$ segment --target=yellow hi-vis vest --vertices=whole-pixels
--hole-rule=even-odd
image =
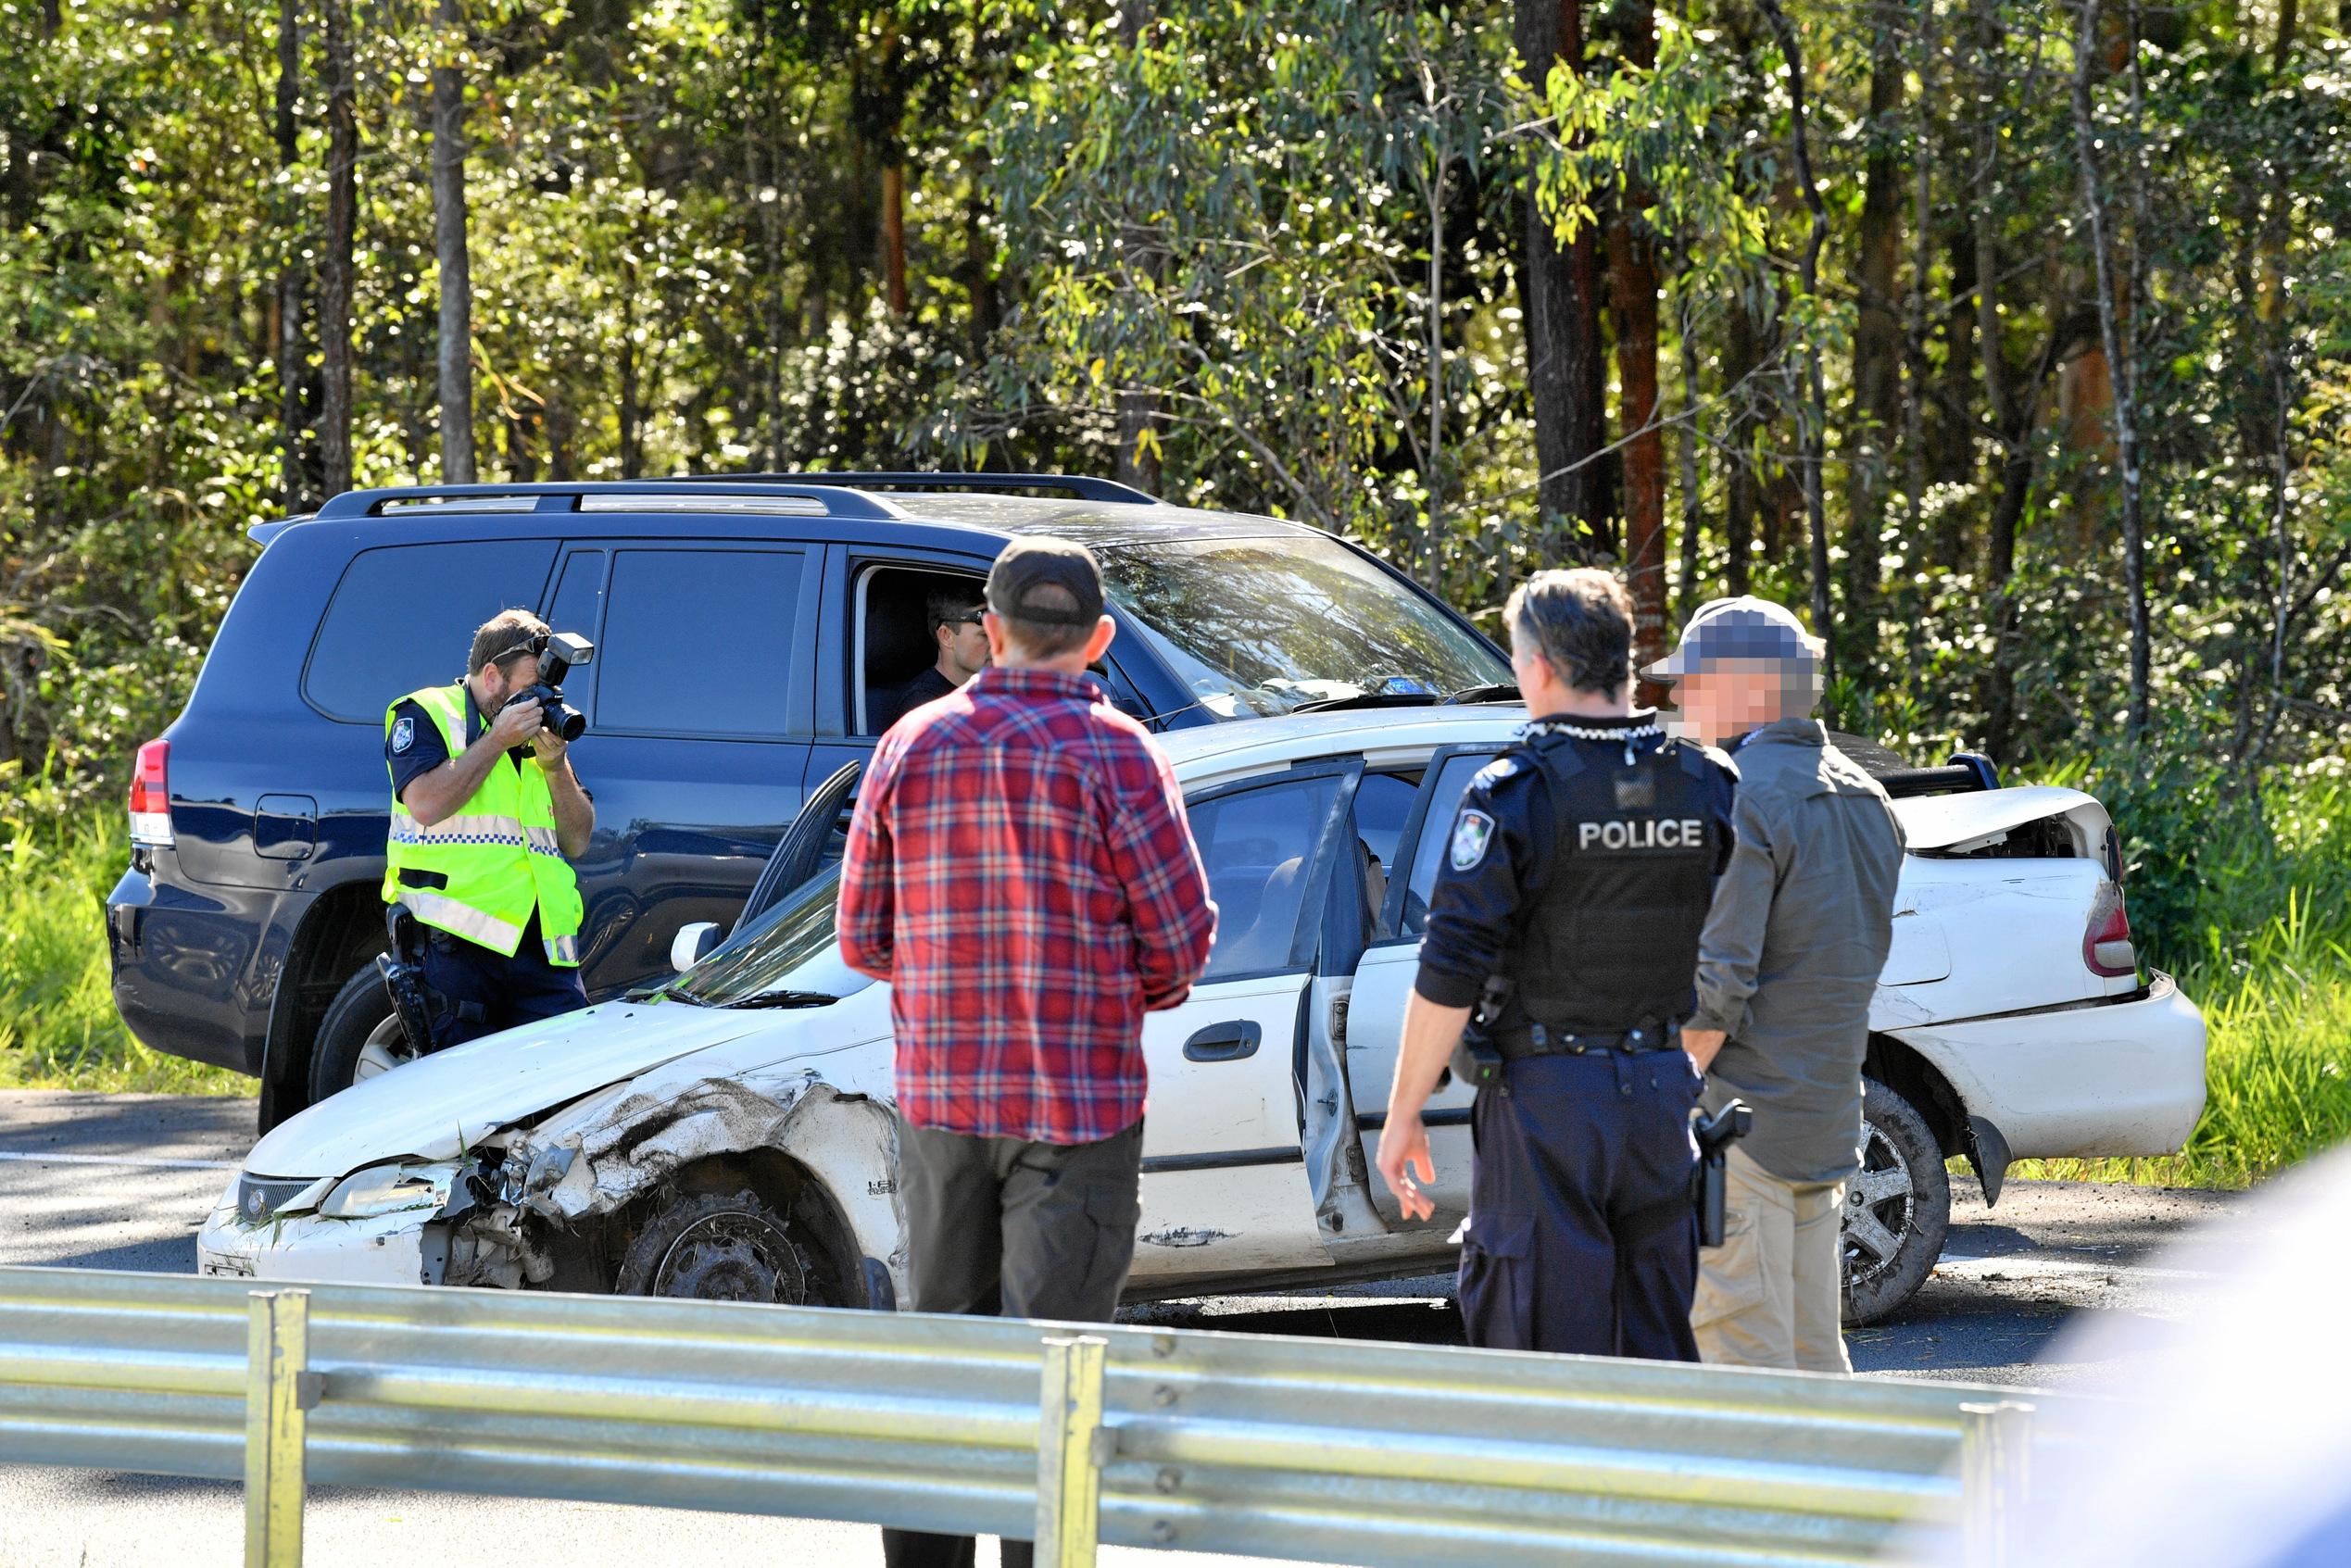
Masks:
[[[576,967],[583,907],[573,871],[560,853],[552,797],[545,774],[534,759],[519,764],[503,755],[457,813],[427,828],[394,796],[383,898],[408,908],[419,921],[509,957],[514,956],[535,906],[548,962]],[[453,759],[466,749],[468,693],[454,684],[413,692],[386,709],[384,733],[389,741],[400,702],[415,702],[433,717]],[[445,876],[444,887],[403,885],[403,870]]]

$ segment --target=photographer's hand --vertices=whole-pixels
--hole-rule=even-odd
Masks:
[[[500,709],[491,721],[485,738],[499,751],[510,750],[531,741],[544,731],[544,713],[536,700],[514,702]]]
[[[551,773],[565,764],[569,746],[556,731],[544,726],[531,737],[536,758],[543,767]]]

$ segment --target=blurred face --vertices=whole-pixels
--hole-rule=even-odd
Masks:
[[[1789,710],[1788,673],[1776,662],[1724,661],[1679,679],[1677,689],[1678,712],[1691,735],[1709,745],[1720,745],[1779,718]]]
[[[939,668],[960,684],[990,664],[990,651],[980,611],[974,608],[966,617],[938,627],[934,633],[940,649]]]

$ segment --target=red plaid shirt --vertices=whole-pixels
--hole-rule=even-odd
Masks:
[[[1100,1140],[1127,1129],[1142,1115],[1147,1076],[1140,1039],[1142,1014],[1179,1004],[1206,963],[1216,922],[1203,871],[1170,765],[1139,724],[1110,707],[1088,678],[1041,671],[988,668],[956,693],[912,710],[882,740],[861,789],[847,843],[838,909],[839,945],[849,964],[892,985],[898,1108],[912,1125],[1069,1145]]]

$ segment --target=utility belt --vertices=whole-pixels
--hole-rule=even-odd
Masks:
[[[1572,1030],[1533,1022],[1490,1031],[1492,1046],[1506,1061],[1547,1055],[1581,1055],[1614,1051],[1628,1054],[1679,1049],[1681,1026],[1678,1020],[1649,1021],[1616,1031]]]

